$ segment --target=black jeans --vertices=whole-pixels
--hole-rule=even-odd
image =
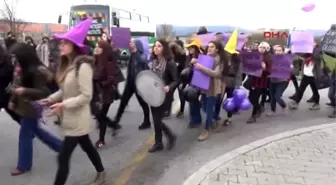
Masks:
[[[286,81],[282,82],[271,82],[270,87],[271,105],[271,111],[275,112],[276,110],[276,103],[278,103],[282,108],[286,108],[286,104],[284,100],[282,98],[283,93],[286,89],[288,85],[288,82]]]
[[[56,177],[54,183],[54,185],[65,185],[69,172],[70,165],[69,167],[69,165],[71,156],[73,152],[77,145],[78,143],[82,149],[87,155],[94,166],[97,172],[103,172],[104,170],[100,156],[97,151],[94,147],[89,137],[89,135],[85,135],[83,136],[76,136],[72,137],[70,136],[66,136],[63,142],[63,145],[59,154],[58,161],[58,168]]]
[[[162,131],[168,138],[172,138],[173,135],[171,129],[161,120],[163,120],[164,112],[166,109],[170,100],[168,101],[166,101],[162,106],[158,107],[151,107],[152,116],[154,124],[155,138],[155,143],[160,144],[162,144]]]
[[[298,91],[294,100],[296,103],[300,103],[300,102],[302,99],[303,95],[305,91],[308,86],[309,84],[311,88],[313,93],[313,97],[314,103],[319,104],[320,98],[320,97],[316,84],[315,77],[308,76],[304,75],[301,80]]]
[[[126,86],[123,92],[123,94],[121,98],[121,100],[117,113],[115,120],[117,122],[119,122],[120,121],[122,116],[129,101],[133,95],[134,94],[135,94],[138,101],[143,110],[144,115],[144,119],[143,123],[150,124],[149,113],[149,107],[147,103],[138,95],[134,82],[129,81],[129,82],[126,83]]]
[[[109,110],[111,104],[107,103],[102,105],[102,109],[100,111],[96,116],[96,118],[99,124],[99,131],[100,129],[99,136],[99,140],[103,142],[105,141],[105,137],[107,126],[108,125],[112,125],[110,126],[114,129],[117,129],[117,125],[108,117],[107,118],[107,114]]]
[[[249,99],[253,107],[252,113],[252,117],[255,117],[259,112],[260,114],[261,108],[259,101],[263,89],[261,88],[252,88],[249,93]]]
[[[299,87],[297,79],[295,75],[293,73],[291,76],[291,80],[293,83],[295,90],[295,95],[298,91]]]

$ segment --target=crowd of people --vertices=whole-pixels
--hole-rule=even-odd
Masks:
[[[232,97],[235,88],[243,86],[249,91],[249,99],[252,105],[252,113],[246,123],[255,123],[265,110],[265,103],[270,102],[271,110],[265,116],[277,116],[277,102],[282,110],[291,109],[297,109],[309,84],[313,92],[313,97],[307,101],[313,103],[309,110],[318,110],[320,106],[320,97],[318,89],[319,71],[321,60],[317,45],[313,53],[302,54],[304,61],[302,65],[302,78],[299,85],[294,74],[288,79],[270,78],[272,62],[270,54],[283,55],[286,49],[282,46],[271,46],[266,42],[255,44],[254,51],[262,53],[264,59],[261,64],[263,71],[260,77],[245,75],[242,69],[243,63],[238,51],[232,52],[225,51],[220,32],[204,48],[197,37],[192,38],[190,43],[186,45],[181,40],[169,41],[158,39],[150,50],[151,57],[146,56],[141,40],[132,39],[129,46],[130,56],[121,56],[109,38],[100,40],[96,45],[88,44],[85,39],[90,23],[84,23],[80,30],[70,30],[67,34],[56,35],[51,39],[44,37],[41,44],[36,45],[31,37],[27,37],[24,43],[17,43],[13,34],[9,32],[6,41],[6,48],[0,48],[0,105],[16,122],[20,124],[17,167],[10,173],[14,176],[30,171],[32,167],[33,151],[32,141],[36,137],[58,154],[58,168],[54,185],[65,185],[68,176],[70,159],[75,148],[78,144],[87,155],[97,171],[97,175],[91,185],[103,185],[106,181],[106,174],[103,164],[97,149],[105,146],[105,135],[108,127],[112,129],[114,135],[122,128],[120,122],[126,107],[134,93],[143,111],[143,120],[139,126],[139,130],[151,128],[150,114],[152,114],[155,136],[155,142],[148,152],[153,153],[164,149],[162,138],[164,133],[168,140],[167,149],[172,149],[176,142],[176,135],[162,120],[170,116],[174,92],[178,91],[180,102],[180,110],[175,117],[182,118],[185,113],[185,103],[189,104],[188,127],[193,128],[201,127],[202,123],[201,111],[205,112],[205,122],[203,130],[197,139],[202,142],[211,136],[211,131],[232,124],[232,117],[240,110],[226,111],[225,119],[220,117],[224,99]],[[167,94],[164,103],[158,107],[149,106],[138,93],[135,82],[137,74],[145,70],[152,70],[163,80],[166,85],[163,90]],[[38,126],[42,115],[39,108],[50,108],[49,114],[60,118],[56,121],[65,136],[62,140]],[[210,87],[207,91],[191,88],[192,67],[210,77]],[[203,66],[197,60],[200,53],[213,57],[215,64],[212,70]],[[336,115],[335,102],[335,84],[330,84],[329,95],[331,110],[329,117],[335,119]],[[292,101],[287,104],[282,98],[282,94],[292,81],[297,92],[291,97]],[[99,138],[94,145],[89,135],[94,122],[92,116],[98,122]],[[121,100],[115,117],[111,119],[107,115],[110,105],[116,100]],[[128,60],[127,75],[125,79],[117,65],[117,60]],[[126,80],[124,91],[119,95],[117,84]],[[331,74],[335,80],[335,69]],[[93,47],[92,53],[86,48]],[[194,97],[189,96],[194,92]]]

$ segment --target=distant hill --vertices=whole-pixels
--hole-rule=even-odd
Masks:
[[[173,26],[174,29],[176,33],[176,36],[188,36],[192,34],[193,33],[197,32],[199,26]],[[230,26],[206,26],[209,32],[231,32],[237,27]],[[307,30],[314,33],[314,36],[322,36],[325,34],[327,30]],[[257,30],[252,30],[244,28],[240,28],[238,27],[239,32],[242,33],[251,33],[255,31]]]

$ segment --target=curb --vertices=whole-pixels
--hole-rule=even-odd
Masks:
[[[289,131],[278,134],[264,138],[243,146],[231,151],[206,164],[190,176],[188,178],[183,184],[184,185],[199,185],[207,176],[209,174],[215,170],[219,167],[228,162],[239,156],[248,152],[266,145],[275,141],[277,141],[299,135],[331,127],[336,127],[335,123],[327,123],[329,124],[324,124],[320,125],[297,129],[292,131]]]

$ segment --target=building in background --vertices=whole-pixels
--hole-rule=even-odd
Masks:
[[[25,36],[31,36],[34,40],[36,44],[40,43],[43,36],[50,36],[53,34],[58,33],[62,33],[66,32],[68,28],[67,25],[60,24],[42,23],[22,23],[17,30],[18,32],[17,37],[19,40],[23,40]],[[3,40],[6,36],[6,35],[10,30],[10,28],[9,23],[4,20],[0,20],[0,39]]]

